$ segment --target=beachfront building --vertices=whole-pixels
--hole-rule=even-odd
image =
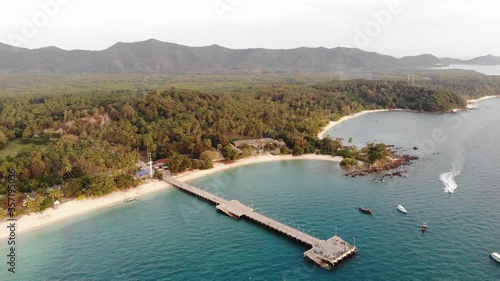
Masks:
[[[166,168],[168,168],[168,166],[166,165],[169,159],[167,158],[162,158],[153,162],[153,169],[160,171],[161,171]]]
[[[137,171],[135,175],[137,176],[135,177],[141,178],[149,176],[149,172],[148,170],[140,169],[142,170]]]
[[[221,162],[226,160],[220,151],[207,151],[202,154],[207,154],[211,161],[214,162]],[[233,148],[238,150],[239,152],[242,151],[238,149],[232,145]]]
[[[260,138],[258,139],[241,140],[235,141],[233,142],[236,147],[239,148],[243,146],[245,144],[247,144],[251,146],[256,149],[263,149],[270,146],[279,147],[285,146],[285,143],[282,141],[275,140],[271,138]]]
[[[279,141],[271,138],[260,138],[258,139],[241,140],[235,141],[233,142],[235,147],[239,149],[248,145],[252,147],[257,151],[261,153],[266,150],[271,151],[278,150],[279,152],[279,148],[282,147],[286,146],[286,145],[283,141]]]

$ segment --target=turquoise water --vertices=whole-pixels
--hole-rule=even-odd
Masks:
[[[478,110],[451,115],[419,114],[401,112],[375,113],[350,120],[331,130],[330,134],[340,137],[353,137],[358,144],[373,141],[381,141],[402,146],[406,152],[418,154],[424,157],[405,170],[408,177],[389,179],[382,183],[371,180],[380,176],[353,179],[343,176],[344,172],[337,163],[307,160],[274,162],[241,167],[199,180],[193,183],[272,214],[323,239],[331,237],[337,225],[339,235],[352,244],[355,236],[359,253],[330,272],[303,260],[303,254],[308,248],[243,219],[237,221],[215,211],[214,206],[173,188],[146,197],[137,202],[122,204],[24,235],[19,237],[18,266],[16,275],[6,274],[6,266],[0,266],[0,280],[333,280],[500,280],[500,265],[488,257],[491,252],[500,250],[500,115],[500,99],[481,102]],[[461,173],[454,179],[458,186],[451,195],[443,191],[444,185],[439,179],[440,175],[453,169]],[[358,206],[374,209],[372,217],[358,212]],[[403,204],[409,212],[405,215],[396,210],[397,204]],[[427,221],[428,231],[422,235],[420,226]],[[6,252],[2,243],[0,250]]]

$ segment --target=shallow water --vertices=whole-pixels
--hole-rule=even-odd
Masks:
[[[405,152],[424,156],[406,170],[408,177],[389,179],[382,183],[371,179],[380,177],[347,178],[337,163],[311,160],[282,161],[241,167],[198,180],[194,184],[255,207],[323,239],[333,236],[337,225],[339,236],[353,244],[355,238],[359,253],[329,272],[303,260],[303,252],[309,248],[243,219],[237,221],[215,211],[215,207],[177,189],[165,190],[137,201],[102,210],[20,236],[18,251],[18,265],[14,280],[333,280],[500,280],[500,265],[488,257],[491,252],[500,250],[500,151],[499,98],[478,103],[480,110],[449,115],[383,112],[364,115],[335,126],[329,133],[337,137],[352,138],[359,144],[374,141],[393,143]],[[458,168],[461,173],[454,178],[457,186],[453,194],[445,193],[440,175]],[[0,280],[9,280],[13,278],[4,265],[0,267]],[[374,215],[362,214],[357,210],[359,206],[374,209]],[[395,209],[398,204],[404,205],[409,212],[405,215]],[[423,222],[427,222],[428,230],[425,234],[419,230]],[[4,254],[6,246],[3,242],[0,248]]]

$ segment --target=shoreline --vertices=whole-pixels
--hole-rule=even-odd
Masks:
[[[148,194],[154,193],[166,189],[173,187],[166,182],[159,180],[149,180],[149,181],[136,187],[123,191],[116,191],[103,197],[80,200],[74,199],[59,205],[57,209],[49,208],[40,213],[33,213],[19,217],[16,223],[16,234],[19,235],[55,224],[55,223],[62,222],[74,217],[123,203],[125,198],[140,198]],[[337,162],[341,161],[343,157],[326,155],[307,154],[299,156],[285,155],[280,155],[276,156],[268,154],[244,158],[230,164],[215,163],[213,169],[203,170],[188,171],[173,177],[181,181],[189,181],[234,168],[248,165],[275,161],[294,160],[317,160]],[[0,224],[0,239],[6,239],[10,233],[7,228],[8,222],[3,220]]]
[[[102,197],[82,200],[78,201],[74,199],[59,205],[57,209],[48,208],[41,213],[34,213],[20,217],[17,221],[17,225],[16,234],[22,234],[51,225],[55,223],[64,221],[77,216],[122,203],[124,199],[134,197],[139,198],[152,193],[173,187],[166,182],[158,180],[149,180],[149,181],[136,187],[123,191],[116,191]],[[280,155],[276,156],[267,154],[240,159],[235,162],[227,164],[215,163],[213,169],[189,171],[173,176],[180,181],[189,181],[210,175],[230,169],[248,165],[275,161],[294,160],[318,160],[340,162],[343,158],[339,156],[308,154],[299,156],[285,155]],[[319,140],[325,137],[326,133],[335,126],[348,120],[370,113],[378,112],[401,111],[405,111],[402,109],[379,109],[375,110],[366,110],[340,118],[338,121],[330,121],[318,135]],[[500,97],[496,95],[492,95],[475,99],[467,100],[467,109],[475,108],[474,103],[488,99]],[[0,239],[5,239],[8,235],[7,231],[0,231]],[[7,220],[0,223],[0,229],[6,229],[7,225]]]
[[[337,125],[342,123],[348,120],[370,113],[379,112],[400,111],[402,110],[400,109],[378,109],[374,110],[366,110],[353,114],[342,117],[339,120],[335,121],[330,121],[327,126],[324,127],[321,132],[320,131],[317,135],[319,139],[323,139],[328,131]]]
[[[425,113],[419,111],[400,109],[379,109],[375,110],[366,110],[353,114],[345,116],[336,121],[330,121],[317,135],[319,139],[326,137],[326,133],[331,129],[337,125],[349,120],[369,113],[380,112],[402,111],[418,113]],[[474,103],[485,100],[495,98],[499,98],[500,95],[490,95],[488,96],[484,96],[480,98],[467,100],[466,109],[454,109],[450,112],[458,112],[463,110],[475,108]]]
[[[188,171],[181,174],[176,175],[175,178],[179,180],[184,182],[189,181],[203,177],[230,169],[248,165],[277,161],[294,160],[318,160],[336,162],[340,163],[343,158],[339,156],[322,155],[314,154],[306,154],[298,156],[286,155],[273,155],[267,154],[265,155],[251,156],[251,157],[240,159],[232,163],[227,164],[217,163],[214,164],[214,168],[205,170]]]
[[[487,96],[484,96],[480,98],[468,100],[466,101],[467,103],[466,109],[476,108],[476,106],[474,106],[474,103],[485,100],[489,99],[496,98],[500,97],[500,95],[491,95]]]

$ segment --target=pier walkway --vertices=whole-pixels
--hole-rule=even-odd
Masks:
[[[275,220],[254,211],[251,207],[247,206],[236,200],[227,200],[195,187],[170,177],[165,177],[163,180],[185,191],[210,202],[216,205],[216,209],[224,213],[233,218],[237,219],[245,217],[253,221],[276,231],[286,236],[311,246],[312,248],[304,253],[304,257],[308,258],[312,261],[325,268],[330,269],[346,258],[352,255],[357,251],[356,247],[349,244],[336,235],[327,240],[322,240]]]

